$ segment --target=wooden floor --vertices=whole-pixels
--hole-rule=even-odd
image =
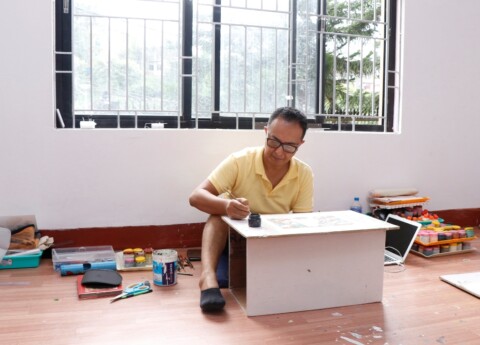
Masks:
[[[254,317],[247,317],[227,289],[223,290],[227,303],[225,311],[215,315],[204,315],[199,308],[198,276],[200,271],[200,263],[195,263],[194,276],[178,276],[178,284],[170,287],[154,287],[154,292],[109,304],[109,298],[89,300],[78,300],[76,293],[75,276],[63,277],[53,271],[50,259],[42,259],[40,267],[32,269],[0,270],[0,344],[14,345],[69,344],[133,344],[137,345],[158,344],[174,345],[181,344],[270,344],[274,345],[291,344],[352,344],[356,345],[379,344],[385,345],[450,344],[480,344],[480,300],[439,280],[439,275],[476,271],[480,271],[480,252],[475,252],[427,259],[411,254],[402,272],[397,266],[385,268],[383,302],[370,304],[303,312]],[[122,272],[124,285],[144,280],[152,280],[152,271]],[[480,240],[475,240],[472,246],[480,248]]]

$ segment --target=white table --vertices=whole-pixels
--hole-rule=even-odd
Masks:
[[[249,228],[247,220],[233,220],[227,217],[222,218],[230,226],[229,243],[230,248],[229,267],[229,286],[234,296],[249,316],[273,314],[378,302],[382,300],[384,266],[383,262],[386,230],[399,229],[395,225],[352,211],[339,211],[296,214],[270,215],[262,215],[262,228]]]

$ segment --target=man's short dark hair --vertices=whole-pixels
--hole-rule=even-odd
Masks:
[[[289,122],[298,122],[301,127],[303,131],[302,137],[302,141],[306,133],[308,126],[307,118],[301,111],[295,108],[289,107],[280,107],[275,110],[271,115],[269,119],[268,124],[269,126],[276,118],[280,117]]]

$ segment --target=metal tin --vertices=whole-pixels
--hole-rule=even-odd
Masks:
[[[153,281],[155,285],[162,286],[169,286],[177,284],[177,267],[178,255],[176,250],[170,249],[163,249],[161,250],[155,250],[153,253]]]

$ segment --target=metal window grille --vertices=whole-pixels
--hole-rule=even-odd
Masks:
[[[78,128],[81,120],[95,119],[97,127],[144,128],[161,121],[166,128],[226,128],[247,129],[262,128],[270,113],[279,106],[293,105],[306,113],[311,126],[331,130],[393,131],[396,127],[400,75],[398,69],[400,56],[396,36],[397,0],[254,0],[56,0],[57,126]]]

